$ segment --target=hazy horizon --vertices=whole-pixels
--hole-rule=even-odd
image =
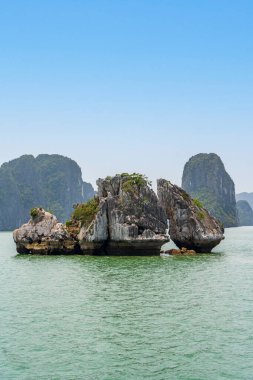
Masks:
[[[78,163],[82,170],[84,180],[95,185],[96,178],[123,172],[140,172],[146,174],[153,182],[158,178],[163,177],[180,186],[184,164],[196,153],[216,153],[221,157],[227,171],[235,183],[237,193],[253,191],[253,177],[248,174],[249,168],[253,166],[252,141],[252,120],[253,65],[252,31],[253,2],[249,1],[173,1],[129,0],[125,2],[111,1],[45,1],[38,3],[26,0],[20,2],[16,0],[0,4],[1,89],[0,93],[1,111],[0,117],[1,139],[0,160],[1,164],[25,154],[55,153],[70,157]]]

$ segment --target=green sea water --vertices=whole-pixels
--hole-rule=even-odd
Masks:
[[[215,254],[192,257],[126,257],[44,256],[16,255],[11,233],[0,233],[0,379],[27,380],[39,379],[130,380],[146,379],[157,380],[234,380],[253,379],[253,227],[226,229],[226,240],[215,249]]]

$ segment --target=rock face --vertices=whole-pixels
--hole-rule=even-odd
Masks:
[[[55,254],[70,254],[79,252],[79,247],[76,241],[67,230],[63,224],[58,222],[55,216],[47,212],[41,208],[34,208],[32,211],[32,217],[27,224],[24,224],[21,228],[14,230],[13,235],[18,253]]]
[[[220,157],[212,153],[210,154],[199,154],[191,158],[186,164],[184,168],[182,180],[182,188],[190,194],[194,198],[199,199],[210,213],[222,222],[225,227],[233,227],[238,225],[236,207],[234,183],[226,171]]]
[[[237,202],[236,207],[237,205],[237,210],[238,216],[239,226],[252,226],[253,224],[253,211],[250,205],[247,201],[243,200],[241,200]]]
[[[200,202],[192,199],[184,190],[163,179],[159,179],[157,182],[157,188],[159,201],[166,211],[169,222],[169,236],[180,249],[185,248],[189,250],[193,250],[199,253],[208,253],[224,239],[224,230],[220,222],[210,215],[206,209],[202,207]]]
[[[166,234],[167,224],[167,219],[164,211],[158,203],[157,196],[150,187],[146,178],[138,174],[124,174],[97,180],[98,190],[98,211],[92,223],[88,226],[83,226],[78,236],[81,248],[83,252],[113,254],[139,255],[160,254],[160,249],[163,244],[170,240]]]
[[[35,158],[31,155],[25,155],[2,165],[0,169],[0,230],[12,230],[16,228],[26,221],[31,208],[38,206],[38,205],[53,212],[60,221],[66,221],[71,215],[73,204],[83,202],[93,197],[95,193],[91,185],[87,183],[83,182],[80,168],[74,160],[58,155],[49,155],[43,154]]]

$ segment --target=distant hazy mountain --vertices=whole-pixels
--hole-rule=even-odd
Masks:
[[[225,227],[232,227],[238,225],[236,206],[234,182],[226,171],[223,163],[219,156],[213,153],[209,154],[201,154],[191,157],[189,161],[185,164],[182,180],[182,188],[188,192],[193,198],[198,198],[209,212],[223,223]]]
[[[42,154],[35,158],[31,155],[25,155],[4,164],[0,167],[0,230],[12,230],[28,220],[31,208],[38,206],[42,207],[51,211],[57,216],[60,221],[64,221],[69,218],[72,211],[73,204],[83,202],[91,198],[94,194],[94,190],[91,184],[83,182],[81,170],[77,163],[69,158],[58,155],[52,155]]]
[[[239,226],[252,226],[253,224],[253,211],[250,205],[247,201],[243,200],[238,200],[236,206],[237,206],[238,222]]]
[[[253,210],[253,192],[251,193],[245,192],[241,192],[243,193],[236,194],[236,200],[238,201],[243,200],[247,201],[250,205]]]

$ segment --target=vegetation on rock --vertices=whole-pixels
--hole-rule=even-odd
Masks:
[[[75,208],[73,213],[72,214],[72,218],[71,222],[69,221],[65,224],[70,227],[70,224],[76,224],[76,222],[80,222],[81,226],[88,227],[94,219],[99,209],[99,201],[98,197],[93,197],[95,198],[91,199],[85,203],[81,204],[78,204]]]
[[[38,214],[38,209],[36,208],[32,208],[30,212],[30,214],[32,218],[36,218],[36,217]]]
[[[200,207],[200,209],[204,207],[202,202],[197,198],[195,198],[194,200],[193,198],[193,202],[199,209]]]
[[[169,222],[169,233],[170,237],[179,248],[186,248],[201,253],[208,253],[224,239],[223,235],[224,231],[223,227],[219,221],[208,213],[206,209],[202,207],[202,203],[196,199],[186,198],[184,190],[164,179],[159,179],[157,182],[157,190],[160,203],[166,211]]]
[[[123,173],[120,175],[123,180],[122,185],[122,187],[123,191],[128,192],[132,192],[136,188],[139,190],[141,187],[146,186],[151,186],[151,181],[148,180],[147,176],[139,173],[134,173],[130,174],[126,173]]]
[[[202,222],[205,218],[205,212],[203,211],[199,211],[197,212],[197,216]]]

